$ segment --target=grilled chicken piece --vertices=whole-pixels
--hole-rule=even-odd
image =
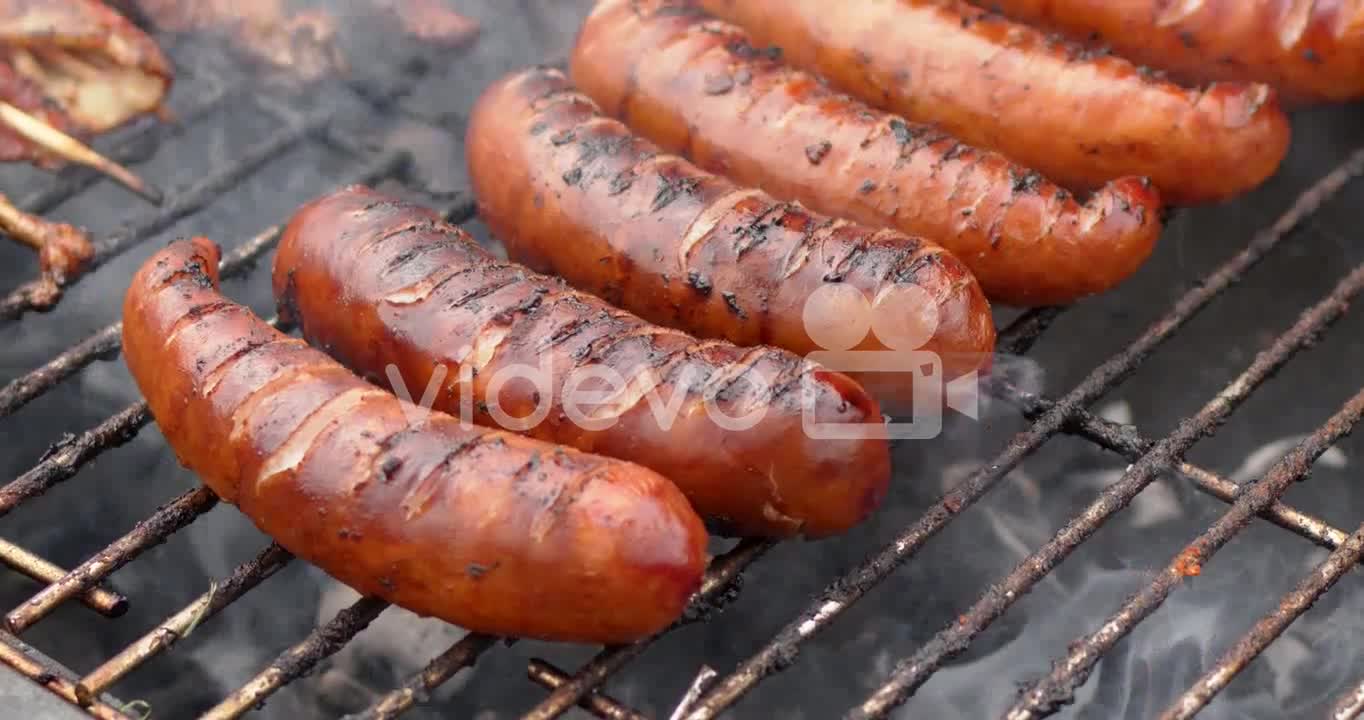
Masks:
[[[87,232],[68,224],[49,221],[24,212],[12,204],[6,196],[0,193],[0,230],[15,240],[31,247],[39,253],[41,277],[27,286],[27,291],[39,309],[50,307],[60,295],[62,286],[68,283],[85,270],[94,255],[94,249]]]
[[[163,31],[178,33],[209,32],[227,37],[245,53],[270,65],[287,70],[298,79],[312,79],[346,67],[346,61],[335,42],[340,20],[336,15],[312,3],[294,3],[287,0],[120,0]],[[445,7],[444,0],[370,0],[370,5],[397,17],[407,32],[425,41],[445,45],[459,45],[473,37],[479,24]]]
[[[47,118],[54,127],[76,134],[95,134],[109,131],[140,115],[159,110],[172,83],[172,67],[153,40],[125,18],[97,0],[0,0],[0,61],[7,66],[0,88],[22,101],[12,103],[28,111],[40,110],[39,115],[61,113],[66,123]],[[19,79],[27,86],[15,86]]]

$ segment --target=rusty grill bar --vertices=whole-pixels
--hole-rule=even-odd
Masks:
[[[592,693],[579,700],[578,705],[587,710],[597,717],[607,720],[646,720],[645,716],[624,706],[618,701],[598,693]],[[556,689],[569,681],[569,677],[560,669],[543,660],[533,659],[528,664],[528,675],[532,681],[550,690]]]
[[[1251,661],[1267,648],[1287,627],[1364,557],[1364,525],[1299,583],[1295,589],[1284,597],[1277,608],[1259,622],[1161,716],[1161,720],[1184,720],[1191,718],[1205,706]]]
[[[1085,409],[1125,380],[1164,343],[1364,172],[1364,149],[1359,149],[1296,200],[1290,209],[1183,297],[1139,338],[1095,369],[1069,393],[1055,400],[1025,392],[1001,380],[990,381],[989,391],[1012,404],[1033,423],[981,470],[948,492],[912,526],[816,596],[810,606],[726,677],[701,676],[672,716],[700,720],[717,716],[768,677],[793,663],[803,644],[826,628],[1034,452],[1060,433],[1075,435],[1134,463],[1087,508],[962,615],[897,666],[877,691],[847,714],[849,718],[881,717],[906,700],[947,661],[967,650],[973,639],[1165,470],[1174,470],[1201,491],[1228,504],[1227,512],[1097,630],[1079,639],[1049,675],[1026,689],[1009,718],[1045,717],[1070,698],[1107,651],[1159,607],[1167,596],[1257,515],[1333,552],[1180,697],[1163,717],[1191,718],[1364,556],[1364,526],[1353,535],[1279,501],[1288,486],[1306,474],[1317,457],[1355,426],[1364,410],[1363,390],[1254,484],[1244,486],[1184,460],[1185,453],[1235,411],[1256,389],[1343,314],[1364,287],[1364,265],[1352,271],[1321,301],[1310,308],[1238,377],[1168,436],[1156,440],[1097,417]],[[195,521],[218,502],[209,489],[197,487],[170,501],[117,540],[68,572],[6,541],[0,541],[0,562],[46,584],[33,598],[10,611],[0,632],[0,661],[97,717],[122,720],[130,713],[105,701],[104,691],[193,632],[292,561],[292,555],[272,544],[132,644],[79,679],[28,654],[17,636],[73,598],[111,617],[126,608],[128,600],[99,584],[121,567]],[[406,179],[407,158],[400,152],[375,152],[332,129],[329,115],[298,116],[269,96],[249,100],[252,107],[282,127],[240,154],[234,163],[179,191],[172,191],[165,206],[97,243],[96,267],[212,204],[218,195],[247,180],[291,147],[314,140],[356,159],[355,182]],[[362,598],[294,645],[203,717],[238,718],[351,641],[388,607],[381,600]],[[607,647],[571,674],[538,659],[528,663],[527,678],[550,692],[525,718],[548,720],[580,706],[599,718],[644,718],[643,714],[596,690],[656,642],[658,636],[627,646]],[[135,437],[150,420],[145,403],[138,401],[80,435],[61,439],[30,469],[0,489],[0,517],[77,473],[87,462]],[[118,357],[121,325],[114,322],[0,389],[0,421],[96,361]],[[499,638],[470,633],[353,720],[395,719],[497,645]],[[707,620],[733,598],[744,571],[764,556],[774,543],[747,540],[713,561],[701,589],[676,627]],[[122,139],[109,155],[120,162],[138,162],[143,152],[247,94],[247,88],[217,86],[193,104],[177,125],[154,124]],[[102,180],[94,172],[74,169],[20,203],[31,212],[48,211]],[[1000,334],[1000,350],[1024,355],[1064,309],[1028,311]],[[273,248],[281,228],[274,225],[227,254],[220,267],[224,278],[246,274]],[[392,92],[366,100],[380,110],[402,99],[423,73],[406,68],[385,85]],[[39,307],[23,286],[0,301],[0,324],[8,324]],[[1363,683],[1338,699],[1331,718],[1354,718],[1364,712]],[[473,199],[465,195],[443,209],[447,218],[460,223],[473,215]]]
[[[8,541],[0,540],[0,562],[13,569],[35,580],[46,583],[56,583],[69,573],[68,572],[40,557]],[[79,594],[81,602],[91,609],[108,617],[118,617],[126,611],[128,603],[127,598],[111,590],[97,587],[92,587]]]

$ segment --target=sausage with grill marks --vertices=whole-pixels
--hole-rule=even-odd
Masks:
[[[319,198],[300,209],[284,231],[274,265],[274,286],[283,317],[297,322],[305,336],[347,365],[381,383],[398,384],[388,376],[391,366],[412,396],[427,395],[439,411],[646,465],[676,482],[703,516],[716,519],[730,532],[746,535],[819,537],[842,532],[866,517],[886,494],[890,453],[884,439],[815,439],[805,434],[805,415],[824,423],[880,423],[878,404],[852,380],[775,347],[740,348],[721,341],[700,341],[679,331],[655,326],[554,279],[492,257],[459,229],[440,221],[433,212],[356,185]],[[519,368],[545,372],[540,381],[510,380]],[[619,393],[599,406],[578,391]],[[613,371],[615,377],[595,384],[589,374],[598,368]]]
[[[741,188],[635,136],[624,125],[606,116],[558,70],[538,67],[506,77],[487,88],[471,115],[467,143],[471,178],[482,217],[514,258],[540,271],[551,272],[650,321],[747,346],[769,343],[801,354],[841,348],[821,346],[812,337],[806,313],[828,285],[855,289],[861,296],[863,318],[870,303],[889,325],[906,330],[898,338],[928,337],[924,344],[895,349],[929,351],[941,359],[944,378],[951,380],[988,367],[996,336],[989,305],[977,282],[962,262],[938,244],[890,230],[876,230],[810,212],[797,203],[781,202],[756,189]],[[873,370],[848,373],[876,396],[883,408],[896,415],[911,401],[912,385],[906,374]],[[884,352],[889,348],[874,331],[848,342],[854,350]],[[833,318],[855,329],[857,317]]]
[[[162,431],[179,459],[279,544],[361,592],[475,631],[554,640],[620,644],[647,636],[674,622],[701,581],[707,542],[704,526],[672,484],[648,469],[511,434],[467,426],[444,414],[412,414],[419,409],[360,379],[321,352],[283,334],[218,293],[219,248],[207,240],[177,241],[153,256],[135,275],[124,304],[123,345],[126,361]]]
[[[1076,37],[1106,43],[1123,56],[1164,69],[1188,82],[1257,81],[1274,85],[1284,97],[1295,104],[1349,101],[1364,98],[1364,3],[1360,0],[1196,0],[1173,3],[1150,0],[990,0],[988,5],[1016,19],[1072,34]]]
[[[993,149],[1073,190],[1094,189],[1117,177],[1149,177],[1170,204],[1188,205],[1226,200],[1256,187],[1276,171],[1288,149],[1291,129],[1274,90],[1265,85],[1230,83],[1190,90],[1162,79],[1155,72],[1100,50],[1072,43],[958,0],[885,0],[833,3],[822,0],[699,0],[706,10],[744,27],[758,43],[778,45],[788,62],[827,77],[835,86],[881,108],[933,125],[974,146]]]
[[[1034,172],[1013,164],[997,153],[972,148],[933,128],[908,122],[826,88],[813,76],[785,65],[776,52],[755,47],[742,29],[698,12],[695,3],[672,0],[609,0],[599,3],[582,28],[572,58],[571,75],[576,86],[636,132],[710,170],[828,214],[931,238],[940,242],[970,267],[990,299],[1016,305],[1060,305],[1113,287],[1139,268],[1150,254],[1162,230],[1159,194],[1142,178],[1125,178],[1109,184],[1082,202]]]

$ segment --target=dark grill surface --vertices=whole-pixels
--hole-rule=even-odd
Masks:
[[[269,317],[268,263],[279,225],[302,202],[346,182],[380,183],[440,208],[484,239],[463,172],[463,121],[479,90],[504,71],[564,54],[586,3],[466,2],[485,28],[471,51],[426,55],[376,33],[351,37],[354,72],[298,91],[265,83],[211,43],[169,42],[180,71],[172,104],[180,124],[131,127],[98,146],[168,191],[165,206],[153,209],[112,184],[77,169],[55,177],[6,166],[0,184],[24,208],[86,226],[98,237],[97,270],[71,287],[53,312],[37,314],[21,290],[0,301],[0,428],[6,439],[0,502],[0,560],[16,572],[0,575],[0,661],[99,717],[235,717],[257,710],[264,717],[555,717],[652,718],[896,716],[1041,718],[1358,717],[1364,709],[1364,590],[1350,574],[1364,554],[1364,492],[1357,483],[1361,443],[1348,435],[1364,412],[1362,319],[1349,305],[1364,288],[1364,107],[1328,108],[1297,115],[1294,152],[1279,175],[1248,199],[1176,214],[1151,264],[1118,291],[1067,309],[999,313],[1002,354],[982,422],[954,420],[941,438],[896,447],[896,484],[887,505],[867,526],[823,543],[722,542],[703,589],[673,632],[626,648],[563,647],[465,634],[347,591],[272,544],[174,462],[118,356],[118,310],[126,282],[140,262],[172,236],[206,234],[225,246],[225,290]],[[0,244],[0,288],[19,288],[36,270],[25,250]],[[66,666],[24,654],[27,643]]]

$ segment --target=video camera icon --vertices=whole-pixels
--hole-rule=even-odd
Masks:
[[[877,439],[898,440],[932,439],[942,433],[944,407],[978,420],[980,403],[978,377],[974,371],[946,381],[943,360],[936,352],[921,349],[932,339],[938,328],[937,302],[923,289],[915,285],[896,284],[886,288],[870,301],[859,289],[843,283],[825,283],[807,298],[802,315],[806,333],[822,349],[808,353],[806,358],[830,369],[855,375],[871,390],[898,388],[910,383],[910,406],[893,410],[903,416],[908,409],[909,418],[888,419],[886,423],[864,424],[819,422],[807,407],[803,415],[803,429],[809,438],[835,440]],[[884,375],[885,381],[876,381],[876,375]],[[868,342],[869,331],[876,342]]]

